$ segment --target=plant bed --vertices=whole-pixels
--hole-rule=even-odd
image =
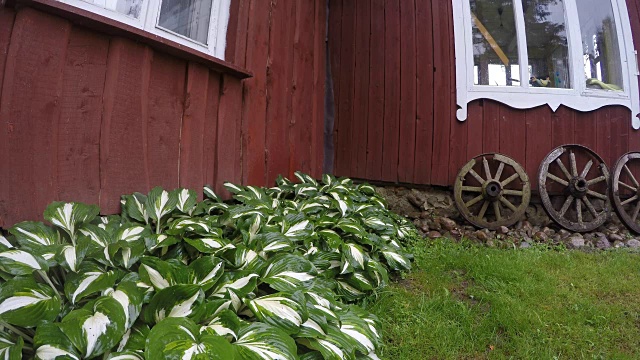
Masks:
[[[353,304],[389,284],[389,273],[411,269],[410,257],[401,243],[418,235],[411,223],[387,210],[384,200],[367,184],[354,185],[350,180],[325,175],[320,183],[305,174],[296,173],[299,184],[280,177],[275,187],[269,189],[225,184],[236,200],[226,204],[207,186],[204,191],[206,199],[198,203],[196,191],[184,189],[168,191],[156,187],[147,195],[138,193],[122,197],[122,215],[100,216],[98,207],[77,203],[52,203],[43,214],[49,225],[39,222],[22,222],[9,229],[10,236],[0,238],[0,348],[6,359],[174,359],[376,359],[381,343],[379,318]]]

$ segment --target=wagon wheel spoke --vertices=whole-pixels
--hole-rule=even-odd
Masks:
[[[626,188],[630,190],[635,192],[636,190],[637,192],[637,188],[631,186],[621,181],[619,181],[618,184],[621,185]]]
[[[606,180],[608,178],[605,176],[601,176],[587,181],[587,184],[590,186],[601,182]]]
[[[463,192],[467,192],[482,193],[482,187],[464,186],[463,185],[462,190]]]
[[[561,217],[565,215],[574,199],[574,197],[570,195],[569,195],[565,201],[559,213]]]
[[[578,175],[576,159],[575,154],[573,151],[570,151],[570,160],[571,172],[574,177],[577,177]]]
[[[487,209],[488,209],[489,203],[488,201],[485,201],[482,206],[478,215],[478,218],[482,219],[486,213]]]
[[[588,189],[587,194],[592,196],[606,201],[608,199],[606,195],[604,194],[599,193]]]
[[[505,167],[505,164],[501,162],[499,166],[495,176],[494,179],[495,181],[499,181],[502,175],[503,171]]]
[[[482,184],[486,181],[482,177],[475,172],[475,170],[471,169],[470,168],[469,173],[481,184]]]
[[[598,216],[597,212],[591,201],[586,197],[582,199],[585,204],[587,208],[594,218],[597,218]]]
[[[494,201],[493,204],[493,209],[496,217],[498,221],[502,221],[502,217],[500,209],[499,202],[498,201]]]
[[[515,190],[505,189],[507,190],[503,190],[503,194],[505,195],[520,196],[520,197],[524,196],[524,192],[519,190]]]
[[[631,217],[634,222],[636,221],[640,212],[640,200],[636,205],[633,213],[632,217]]]
[[[483,157],[483,162],[486,178],[487,179],[492,179],[491,170],[490,172],[489,164],[486,158],[487,157]]]
[[[582,209],[582,203],[581,199],[577,199],[576,204],[576,208],[578,223],[582,225],[583,224]]]
[[[624,168],[627,173],[636,187],[640,187],[640,185],[635,177],[632,173],[631,171],[625,163]]]
[[[512,211],[515,212],[517,211],[517,207],[507,199],[502,196],[499,198],[500,202],[501,202]]]
[[[560,178],[548,172],[547,177],[548,178],[562,185],[567,186],[570,184],[567,181]]]
[[[519,175],[520,174],[516,173],[514,174],[502,182],[501,183],[502,186],[505,187],[515,180],[515,179],[519,177]]]
[[[572,178],[571,174],[570,174],[560,158],[559,158],[555,160],[556,164],[560,167],[561,170],[566,177],[567,181],[568,180]]]
[[[635,195],[630,198],[622,202],[621,203],[622,206],[624,206],[632,202],[633,202],[638,199],[638,195]]]
[[[466,203],[465,204],[466,207],[469,208],[481,201],[484,199],[483,195],[480,195]]]
[[[589,160],[580,176],[584,178],[586,178],[586,177],[590,170],[593,164],[593,160]]]

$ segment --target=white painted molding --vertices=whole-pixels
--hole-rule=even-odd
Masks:
[[[582,78],[582,55],[580,29],[578,18],[576,0],[565,0],[568,15],[566,20],[569,43],[572,81],[575,89],[549,89],[529,87],[529,83],[524,80],[520,86],[482,86],[474,85],[473,68],[472,24],[469,0],[452,0],[454,18],[457,94],[457,119],[464,122],[467,118],[467,107],[470,102],[479,99],[491,99],[517,109],[526,109],[547,105],[555,112],[560,105],[584,112],[592,111],[608,105],[619,105],[627,107],[632,113],[631,123],[634,129],[640,129],[640,92],[638,88],[638,67],[627,7],[625,0],[610,0],[613,6],[619,41],[624,83],[624,91],[618,92],[588,89],[583,81],[574,81]],[[522,46],[526,40],[524,29],[524,20],[520,17],[516,22],[518,35],[520,64],[527,63],[526,46]],[[528,79],[527,66],[521,66],[521,79]],[[520,1],[514,0],[515,13],[522,13]]]

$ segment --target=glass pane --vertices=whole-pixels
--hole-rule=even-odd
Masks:
[[[163,0],[160,11],[158,26],[184,36],[201,43],[206,44],[208,40],[208,36],[212,5],[213,0]]]
[[[513,4],[513,0],[470,0],[473,31],[474,73],[474,85],[511,86],[520,86],[520,79],[518,57],[518,47]]]
[[[528,62],[530,67],[529,80],[530,85],[534,87],[557,88],[571,88],[568,42],[565,24],[565,7],[564,0],[522,0],[527,42]]]
[[[621,60],[612,5],[610,0],[577,0],[579,19],[582,36],[584,71],[587,88],[621,91],[623,87]]]
[[[85,2],[93,4],[105,9],[115,11],[133,18],[138,19],[140,15],[141,11],[142,5],[143,0],[82,0]]]

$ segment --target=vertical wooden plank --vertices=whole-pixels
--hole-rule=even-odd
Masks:
[[[597,122],[596,112],[575,112],[575,132],[574,139],[575,143],[585,146],[595,151],[597,144],[597,133],[593,130],[597,128],[596,120]]]
[[[385,98],[383,143],[382,170],[382,180],[390,182],[398,182],[399,137],[400,95],[400,74],[401,68],[400,55],[400,11],[399,0],[387,0],[385,3]]]
[[[187,64],[183,61],[161,53],[155,53],[151,65],[151,73],[149,85],[147,131],[147,155],[149,166],[149,181],[150,187],[160,186],[166,189],[173,189],[180,186],[180,173],[179,168],[181,151],[180,147],[181,121],[185,112],[184,108],[186,72]],[[199,187],[193,187],[197,192],[201,192]]]
[[[446,1],[433,1],[433,22],[434,54],[434,125],[431,184],[436,185],[448,185],[449,175],[449,147],[451,122],[456,120],[449,115],[455,110],[451,109],[450,86],[450,72],[454,61],[450,57],[449,47],[453,46],[452,41],[453,37],[449,30],[449,22],[452,21],[452,16],[449,12],[449,7]]]
[[[552,142],[554,147],[561,146],[559,145],[573,144],[575,139],[574,135],[575,131],[574,122],[574,111],[564,106],[560,106],[552,116]]]
[[[537,179],[537,173],[541,163],[544,158],[553,147],[551,134],[552,130],[551,121],[551,110],[546,106],[541,106],[533,109],[527,110],[526,115],[526,161],[523,165],[529,177],[532,189],[537,189],[538,184]]]
[[[417,51],[416,48],[416,21],[415,17],[416,5],[414,0],[405,0],[400,2],[401,36],[401,99],[400,122],[399,144],[398,177],[399,182],[408,183],[412,182],[414,175],[416,128],[416,122],[417,102],[416,95],[417,91],[416,74]]]
[[[270,3],[266,1],[252,0],[250,6],[250,14],[247,53],[247,67],[254,73],[253,77],[244,81],[244,98],[242,118],[243,130],[243,152],[244,182],[248,184],[262,186],[266,185],[266,179],[265,126],[267,114],[267,100],[273,97],[267,93],[267,67],[269,46]]]
[[[205,115],[203,155],[204,167],[204,184],[214,186],[216,181],[217,159],[216,147],[217,139],[218,118],[220,95],[221,75],[218,73],[209,70],[209,76],[207,90],[207,98]]]
[[[384,125],[385,101],[385,74],[383,70],[385,67],[385,33],[384,0],[371,0],[371,38],[370,45],[369,96],[369,104],[367,122],[367,143],[366,178],[373,180],[382,180],[383,137]],[[330,38],[330,42],[334,39]]]
[[[216,159],[216,192],[224,198],[230,198],[229,192],[222,186],[224,182],[240,183],[242,177],[241,168],[237,165],[242,163],[241,153],[240,129],[242,100],[242,85],[241,81],[228,75],[222,75],[222,84],[218,115],[218,119]]]
[[[416,48],[417,59],[416,63],[417,87],[416,131],[414,169],[414,183],[421,184],[430,184],[432,161],[433,145],[434,107],[434,72],[433,29],[432,25],[433,17],[431,0],[418,0],[416,4]]]
[[[337,151],[338,139],[338,131],[340,119],[339,117],[340,111],[340,99],[341,59],[342,37],[342,10],[343,0],[329,0],[329,9],[328,50],[330,54],[330,64],[333,87],[334,118],[333,139],[333,146],[334,152],[333,170],[334,174],[336,169],[335,159]]]
[[[500,108],[500,104],[491,100],[484,100],[483,113],[483,130],[482,134],[483,152],[487,153],[490,152],[500,152],[500,125],[499,120]]]
[[[70,34],[63,74],[62,96],[60,102],[61,110],[58,137],[58,186],[56,199],[64,201],[74,201],[95,204],[99,204],[100,188],[100,129],[102,110],[102,101],[109,44],[109,38],[78,28],[73,28]]]
[[[227,34],[227,39],[225,51],[225,60],[239,65],[245,67],[246,63],[247,39],[248,31],[248,24],[250,20],[249,12],[250,0],[237,0],[235,1],[231,1],[228,27]]]
[[[483,129],[483,100],[477,100],[468,104],[467,132],[467,161],[482,153],[483,151],[482,137]]]
[[[342,17],[341,58],[341,66],[339,83],[340,89],[340,93],[336,95],[336,100],[340,105],[336,108],[337,114],[337,145],[335,155],[335,174],[341,176],[349,176],[352,155],[351,150],[351,129],[353,126],[353,104],[354,90],[355,50],[356,12],[355,1],[347,1],[343,2]]]
[[[610,168],[613,167],[618,158],[627,152],[629,148],[629,131],[631,128],[629,121],[631,113],[627,108],[620,106],[612,106],[610,110],[611,118],[611,137],[613,140],[611,143],[610,158],[604,160]]]
[[[313,121],[312,114],[314,102],[313,95],[314,77],[314,31],[310,28],[311,24],[315,25],[315,6],[313,0],[299,0],[296,7],[295,28],[293,47],[293,77],[292,81],[293,101],[292,115],[290,123],[289,142],[290,159],[289,170],[289,176],[293,177],[294,171],[301,171],[307,174],[311,172]]]
[[[138,191],[145,192],[149,190],[148,164],[146,151],[147,131],[148,90],[150,69],[150,51],[143,46],[128,40],[116,38],[110,44],[103,103],[103,109],[100,144],[101,197],[100,202],[101,211],[106,214],[118,213],[120,209],[120,196]]]
[[[451,119],[449,153],[450,153],[447,182],[446,185],[452,186],[456,176],[462,166],[468,161],[467,154],[469,119],[464,122],[461,122],[456,119]]]
[[[532,138],[527,138],[526,133],[526,126],[525,111],[511,108],[507,106],[501,106],[500,109],[500,153],[501,153],[512,158],[520,164],[524,166],[526,163],[526,140]]]
[[[313,99],[313,104],[312,121],[313,125],[312,148],[312,175],[317,178],[321,177],[323,169],[324,147],[324,136],[323,132],[325,120],[325,92],[327,48],[326,43],[326,39],[327,5],[325,1],[315,1],[315,23],[314,44]]]
[[[70,30],[69,23],[59,18],[43,14],[30,9],[24,9],[17,14],[10,41],[10,46],[6,60],[0,105],[0,167],[3,171],[2,186],[0,186],[0,227],[8,227],[19,221],[41,219],[43,210],[56,196],[58,129],[61,111],[60,100],[62,91],[64,62]]]
[[[5,70],[5,66],[9,49],[10,42],[15,19],[15,13],[13,9],[4,6],[0,6],[0,100],[2,96],[2,87]]]
[[[289,169],[289,149],[288,138],[289,128],[288,105],[290,104],[292,68],[291,66],[293,53],[292,42],[294,21],[292,21],[293,2],[271,2],[271,21],[269,55],[270,62],[267,72],[267,91],[268,97],[266,131],[267,165],[267,184],[272,183],[279,174],[286,175]]]
[[[611,133],[611,120],[610,111],[611,107],[604,107],[596,110],[597,124],[596,130],[597,136],[597,140],[595,152],[603,158],[605,162],[609,165],[609,160],[612,156],[611,155],[611,144],[612,140]]]
[[[351,140],[348,141],[351,151],[349,170],[349,175],[358,178],[366,178],[367,139],[369,100],[369,76],[370,68],[369,64],[370,58],[369,48],[371,39],[370,35],[371,31],[371,13],[370,2],[366,1],[356,1],[356,11],[355,16],[356,20],[355,43],[355,72],[353,110],[354,113],[352,123]]]

